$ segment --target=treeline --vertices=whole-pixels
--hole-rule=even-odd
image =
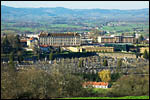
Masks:
[[[81,52],[83,53],[79,52],[70,52],[67,54],[61,54],[57,53],[59,54],[55,53],[54,56],[54,58],[75,58],[78,57],[76,58],[83,57],[87,57],[96,55],[96,53],[92,52]]]
[[[1,54],[4,55],[5,55],[5,57],[10,59],[13,60],[14,60],[16,56],[19,62],[23,60],[23,56],[25,52],[23,48],[22,49],[22,44],[20,42],[19,35],[13,36],[15,35],[11,35],[7,36],[7,35],[3,37],[1,41]]]

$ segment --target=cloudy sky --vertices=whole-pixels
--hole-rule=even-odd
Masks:
[[[31,8],[47,7],[62,7],[74,9],[90,9],[94,8],[107,9],[119,9],[123,10],[132,9],[136,9],[149,8],[149,1],[1,1],[1,5],[3,5],[20,8],[20,7],[22,8],[33,7]]]

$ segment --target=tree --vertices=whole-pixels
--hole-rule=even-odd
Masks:
[[[53,60],[54,59],[53,56],[53,51],[51,51],[51,53],[49,55],[49,60]]]
[[[1,64],[1,98],[8,99],[12,99],[16,97],[18,91],[19,93],[19,90],[17,90],[17,86],[16,77],[17,75],[15,66],[14,66],[11,64],[7,65],[5,64],[6,65]]]
[[[17,36],[13,37],[12,44],[13,47],[16,53],[17,52],[22,49],[20,48],[22,47],[20,42],[19,35],[15,35]]]
[[[34,45],[33,50],[34,55],[38,55],[39,51],[39,49],[36,45],[35,47]]]
[[[40,53],[37,54],[37,58],[39,61],[41,56]]]
[[[103,70],[99,72],[98,73],[98,74],[100,78],[103,82],[108,82],[112,79],[111,78],[110,70]]]
[[[103,66],[108,66],[108,62],[105,58],[104,61]]]
[[[17,53],[19,64],[22,60],[23,62],[23,52],[22,51],[18,51]]]
[[[143,35],[140,35],[138,39],[139,43],[141,43],[144,39]]]
[[[146,49],[143,54],[143,58],[148,59],[149,59],[149,55]]]
[[[137,36],[136,35],[135,31],[133,34],[133,37]]]
[[[136,55],[136,57],[137,59],[139,55],[138,51],[139,53],[138,42],[136,42],[136,53],[135,51]],[[137,39],[137,41],[138,41],[138,40]]]
[[[122,60],[120,58],[117,63],[117,67],[121,67],[122,65]]]
[[[80,59],[79,62],[78,67],[81,67],[79,68],[83,67],[83,59]]]
[[[9,61],[12,62],[13,62],[14,58],[14,52],[11,52],[9,57]]]
[[[62,51],[60,45],[58,48],[58,53],[61,53]]]
[[[118,79],[115,83],[116,84],[112,85],[112,93],[113,95],[111,96],[132,96],[130,95],[134,96],[145,95],[149,95],[149,76],[133,75],[129,75],[127,76],[123,76]]]
[[[135,43],[138,44],[139,42],[139,40],[137,39],[135,39]]]
[[[112,73],[111,76],[111,82],[116,82],[122,75],[123,74],[117,73]]]
[[[2,46],[3,51],[2,49],[3,53],[7,53],[5,54],[10,53],[11,50],[12,52],[12,47],[9,41],[8,40],[7,36],[6,36],[3,41],[2,44],[3,48]]]
[[[117,71],[118,73],[121,72],[122,60],[120,58],[117,63]]]

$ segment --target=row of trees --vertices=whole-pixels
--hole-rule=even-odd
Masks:
[[[6,35],[2,41],[1,42],[1,53],[8,54],[12,52],[17,53],[17,52],[22,50],[22,46],[20,42],[19,35],[13,36],[12,35],[8,36]]]
[[[8,57],[7,55],[9,54],[9,60],[12,61],[15,59],[16,56],[19,62],[23,60],[24,50],[23,51],[22,46],[20,42],[19,35],[14,36],[14,35],[7,36],[7,35],[2,39],[1,44],[1,54],[4,54],[6,58],[6,55]]]

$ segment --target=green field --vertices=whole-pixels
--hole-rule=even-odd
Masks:
[[[74,32],[88,32],[92,31],[88,29],[83,29],[84,25],[80,24],[75,24],[77,25],[71,24],[51,24],[47,22],[39,22],[39,24],[37,24],[31,23],[31,25],[27,25],[30,23],[27,24],[18,22],[11,23],[9,22],[5,22],[1,24],[1,33],[10,34],[22,33],[27,32],[31,32],[36,33],[40,31],[56,32],[56,33],[61,32],[69,32],[67,31]],[[149,34],[149,24],[147,23],[140,23],[128,22],[124,22],[125,24],[116,25],[112,26],[105,25],[98,30],[102,31],[101,30],[112,32],[112,33],[107,33],[107,35],[109,35],[113,33],[113,34],[119,34],[117,35],[124,33],[128,35],[132,35],[134,31],[134,28],[138,28],[138,30],[139,30],[143,29],[144,30],[137,33],[139,34],[143,34],[143,36],[147,36],[148,38]],[[91,21],[84,23],[86,26],[91,27],[91,26],[93,27],[102,25],[100,23],[90,22]],[[113,24],[118,24],[118,22],[113,22]],[[23,25],[25,26],[20,26]]]
[[[147,36],[148,32],[149,26],[148,24],[140,23],[126,23],[125,25],[113,26],[104,26],[103,25],[102,30],[113,32],[117,32],[119,34],[120,33],[127,32],[131,33],[134,32],[133,28],[137,28],[141,30],[141,29],[145,30],[143,32],[141,31],[140,33]]]
[[[54,25],[50,25],[50,27],[67,27],[76,28],[80,28],[81,26],[70,25],[66,24],[52,24]]]
[[[63,99],[149,99],[149,96],[126,96],[124,97],[81,97],[67,98],[60,98]]]
[[[150,27],[147,25],[142,25],[144,26],[140,25],[142,26],[137,26],[134,24],[130,24],[132,25],[122,26],[114,26],[116,27],[110,26],[104,26],[102,30],[115,31],[124,31],[128,30],[129,31],[133,31],[132,27],[133,28],[141,27],[139,28],[143,27],[143,29],[148,29]]]

